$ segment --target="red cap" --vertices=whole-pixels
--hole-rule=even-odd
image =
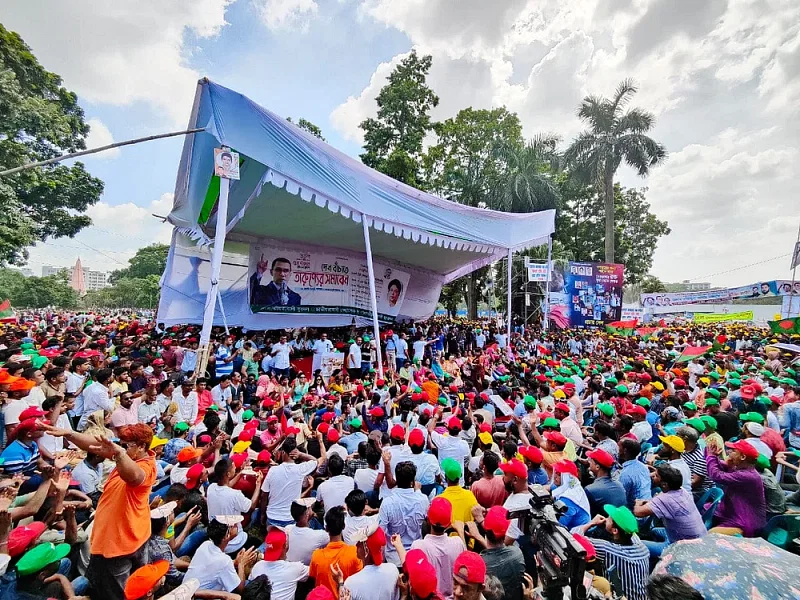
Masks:
[[[387,542],[385,533],[382,527],[376,525],[375,525],[375,531],[368,536],[366,541],[366,545],[374,564],[376,565],[380,565],[384,562],[383,549],[385,547]]]
[[[275,404],[274,400],[270,398],[267,398],[263,400],[262,405],[263,408],[268,409],[272,408]]]
[[[578,476],[577,467],[574,462],[565,459],[555,463],[553,466],[553,470],[558,473],[568,473],[576,477]]]
[[[10,532],[8,539],[8,554],[12,557],[20,555],[36,540],[40,537],[47,527],[44,522],[35,521],[27,525],[17,527]]]
[[[231,459],[233,463],[237,468],[241,468],[244,464],[247,458],[247,453],[239,453],[237,454],[232,454]]]
[[[419,447],[424,445],[425,439],[423,432],[420,429],[416,428],[411,430],[409,434],[408,441],[409,446]]]
[[[642,406],[638,405],[634,405],[628,409],[628,413],[631,414],[635,414],[643,416],[647,416],[647,410]]]
[[[187,481],[185,486],[189,489],[193,489],[198,486],[201,477],[205,471],[205,467],[200,463],[196,463],[189,468],[186,475]]]
[[[543,454],[540,448],[533,446],[521,446],[518,451],[521,455],[532,462],[536,464],[541,464],[543,460]]]
[[[447,426],[448,430],[451,430],[456,429],[461,430],[462,424],[461,425],[461,421],[458,417],[452,416],[447,422]]]
[[[770,400],[773,404],[782,405],[784,401],[784,398],[776,396],[770,396],[769,398]]]
[[[368,414],[373,417],[380,418],[382,418],[385,414],[385,413],[382,407],[378,406],[371,409],[370,410]]]
[[[754,391],[757,396],[763,392],[763,388],[761,384],[756,381],[749,381],[748,384]]]
[[[298,427],[288,426],[285,431],[285,435],[288,436],[296,435],[300,433],[301,431]]]
[[[572,382],[566,382],[563,384],[563,388],[567,389],[571,389],[574,390],[575,388],[575,384]]]
[[[264,561],[274,561],[279,559],[287,542],[287,534],[278,528],[270,530],[265,539]]]
[[[642,373],[639,377],[640,381],[647,383],[651,381],[651,377],[650,375],[646,373]]]
[[[27,408],[20,413],[19,420],[22,421],[29,419],[35,419],[40,417],[45,416],[46,413],[40,408],[35,406]]]
[[[604,450],[599,448],[587,453],[587,457],[592,459],[602,466],[606,468],[611,468],[615,462],[615,460],[611,454]]]
[[[454,575],[459,577],[468,583],[473,584],[485,584],[486,565],[481,556],[475,552],[465,551],[458,556],[454,564]]]
[[[327,433],[327,440],[330,442],[335,443],[339,441],[340,437],[340,435],[337,429],[330,428]]]
[[[278,422],[278,417],[275,415],[270,415],[266,420],[267,423]]]
[[[562,448],[567,444],[567,439],[564,435],[559,432],[554,431],[544,432],[543,436],[549,441]]]
[[[490,508],[485,517],[483,525],[484,529],[492,532],[498,540],[504,538],[511,522],[507,517],[507,510],[502,506],[498,505]]]
[[[332,593],[330,589],[324,586],[320,585],[314,588],[307,596],[306,600],[337,600],[337,597]]]
[[[259,463],[270,463],[271,461],[271,454],[268,450],[263,450],[258,453],[256,461]]]
[[[390,433],[390,437],[393,439],[401,440],[405,438],[405,428],[400,424],[396,424],[391,428]]]
[[[545,375],[541,374],[535,376],[535,380],[538,382],[543,383],[547,381],[547,379]]]
[[[198,437],[198,443],[201,444],[206,445],[211,443],[212,441],[211,436],[207,434],[203,434],[199,436]]]
[[[328,423],[322,423],[318,425],[317,430],[324,435],[328,433],[330,426]]]
[[[385,384],[385,380],[383,379],[377,379],[375,383],[376,386],[379,387],[383,387]]]
[[[681,378],[676,378],[673,382],[674,387],[679,388],[686,387],[687,385],[685,381]]]
[[[755,398],[756,393],[755,388],[751,385],[747,385],[742,387],[740,391],[741,396],[743,399],[747,399],[751,400]]]
[[[13,429],[9,437],[11,439],[16,439],[25,434],[36,430],[38,423],[48,424],[47,420],[42,420],[31,418],[22,421]]]
[[[735,442],[726,442],[725,446],[730,449],[734,449],[738,451],[749,459],[754,460],[758,459],[759,453],[755,447],[745,440],[739,440]]]
[[[449,387],[449,391],[453,392],[457,392],[459,388],[458,385],[454,384],[450,384]]]
[[[555,410],[559,410],[564,412],[568,415],[570,413],[570,409],[569,405],[563,402],[560,402],[555,405]]]
[[[152,363],[153,366],[163,366],[165,363],[163,359],[159,358],[156,358]]]
[[[451,502],[445,498],[438,496],[431,501],[428,511],[427,517],[430,524],[446,528],[452,524],[452,514],[453,510]]]
[[[523,478],[527,480],[528,473],[527,469],[523,463],[517,459],[511,459],[510,461],[502,464],[499,467],[503,473],[509,473],[517,477]]]
[[[590,540],[582,535],[578,534],[572,534],[573,538],[585,549],[586,553],[586,559],[589,560],[596,558],[596,550]]]
[[[329,412],[331,411],[323,413],[322,417],[322,421],[329,423],[333,421],[336,417],[335,412]]]
[[[411,549],[406,555],[406,560],[403,566],[408,575],[409,585],[415,596],[422,598],[427,598],[436,592],[438,584],[437,579],[437,572],[421,549]]]
[[[254,433],[253,429],[243,429],[239,434],[237,438],[239,442],[243,442],[252,441],[253,437],[254,437]]]
[[[479,429],[479,433],[485,433],[483,432],[491,433],[492,431],[492,427],[489,423],[485,422],[484,422],[480,424]]]

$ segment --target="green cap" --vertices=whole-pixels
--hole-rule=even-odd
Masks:
[[[370,337],[367,335],[362,336],[362,342],[367,342],[371,341]]]
[[[554,373],[554,372],[549,370],[545,372],[545,376],[549,378],[553,378],[555,374]]]
[[[617,526],[628,534],[633,534],[638,532],[638,524],[636,519],[632,512],[625,506],[620,507],[616,507],[610,504],[605,504],[603,509]]]
[[[218,411],[220,410],[218,405],[214,404],[213,404],[209,406],[208,410],[214,411]]]
[[[614,386],[618,384],[618,380],[614,377],[613,376],[608,378],[605,381],[606,384],[614,385]]]
[[[706,406],[719,406],[720,404],[719,400],[715,398],[711,397],[712,398],[707,398],[705,402]]]
[[[65,543],[55,545],[52,543],[44,543],[36,546],[23,555],[23,556],[16,565],[18,574],[22,576],[29,575],[40,571],[45,567],[60,560],[68,555],[71,548],[69,544]]]
[[[35,347],[33,343],[27,342],[22,344],[21,344],[20,348],[23,350],[33,350]]]
[[[648,408],[651,406],[651,402],[647,398],[641,397],[635,401],[635,404]]]
[[[448,404],[448,400],[446,397],[442,396],[441,395],[438,399],[438,403],[444,406],[447,406]]]
[[[615,409],[612,403],[603,402],[596,405],[599,411],[606,416],[610,417],[615,414]]]
[[[552,417],[549,417],[544,420],[542,424],[542,427],[547,428],[555,428],[560,429],[560,424],[558,420]]]
[[[702,419],[695,417],[696,418],[686,419],[685,424],[690,426],[696,429],[700,433],[704,433],[706,429],[706,426]]]
[[[353,419],[349,421],[349,426],[356,429],[360,429],[362,426],[362,420],[359,418],[353,418]]]
[[[441,463],[441,468],[445,475],[445,478],[449,481],[455,481],[460,479],[463,471],[461,465],[455,459],[447,457]]]
[[[713,379],[715,380],[719,380],[721,376],[720,375],[717,371],[711,371],[708,376]]]
[[[732,371],[728,372],[726,376],[728,380],[733,379],[740,379],[740,374],[738,370],[736,371]]]
[[[722,392],[729,393],[729,389],[725,386],[718,386],[716,389],[719,394],[722,394]]]
[[[771,406],[772,402],[770,398],[769,397],[765,395],[761,395],[755,399],[756,401],[768,406]]]
[[[770,468],[770,460],[767,456],[763,454],[759,454],[756,462],[756,466],[761,470]]]
[[[779,378],[779,383],[788,385],[793,386],[791,387],[797,386],[797,382],[794,379],[790,378],[781,378],[780,380]]]
[[[31,357],[31,366],[36,369],[39,369],[47,363],[48,358],[37,355]]]
[[[790,368],[785,368],[784,371],[791,377],[796,379],[797,373],[794,369]]]
[[[177,432],[183,432],[188,431],[189,427],[189,424],[185,422],[179,422],[174,425],[174,431]]]
[[[697,405],[693,402],[688,402],[683,405],[683,407],[689,410],[696,411],[697,411]]]
[[[728,385],[732,387],[738,388],[742,386],[742,380],[738,379],[731,379],[728,381]]]
[[[718,399],[720,398],[720,393],[717,389],[711,388],[706,389],[706,394]]]
[[[633,370],[633,368],[631,365],[627,365],[627,364],[622,368],[623,372],[628,372]]]
[[[743,422],[754,422],[760,424],[764,424],[764,416],[757,412],[748,412],[739,415],[739,420]]]
[[[621,384],[616,386],[616,391],[621,394],[627,394],[629,391],[627,386],[623,384]]]
[[[536,406],[536,402],[535,398],[529,395],[525,395],[523,399],[524,406],[527,408],[535,408]]]
[[[242,421],[245,422],[249,421],[254,417],[254,413],[253,411],[248,409],[243,412],[242,417]]]
[[[706,428],[710,428],[716,430],[717,428],[717,421],[713,416],[705,415],[700,418],[706,426]]]

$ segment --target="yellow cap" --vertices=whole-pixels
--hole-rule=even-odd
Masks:
[[[665,444],[680,453],[683,453],[685,450],[685,444],[683,439],[675,435],[670,435],[666,436],[659,436],[659,439]]]
[[[152,439],[150,446],[150,450],[152,450],[156,448],[167,444],[168,440],[169,439],[163,439],[156,436],[155,435]]]
[[[491,444],[493,441],[492,435],[488,432],[481,432],[478,437],[481,443],[486,444]]]

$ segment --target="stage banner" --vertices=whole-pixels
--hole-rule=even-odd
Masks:
[[[547,263],[530,263],[527,265],[528,277],[528,282],[543,282],[547,281],[547,276],[548,272]]]
[[[759,282],[748,285],[731,288],[726,288],[689,292],[642,294],[640,298],[641,303],[645,308],[692,304],[723,302],[740,299],[746,299],[792,295],[800,295],[800,282],[796,282],[793,288],[791,280],[775,280],[771,281]]]
[[[356,258],[333,251],[307,250],[291,250],[263,244],[251,244],[249,262],[249,302],[252,313],[329,314],[345,314],[366,317],[371,316],[370,290],[366,258]],[[399,314],[409,282],[409,273],[374,261],[375,282],[379,320],[390,323]]]
[[[553,271],[553,276],[550,286],[550,313],[555,325],[559,327],[601,327],[613,322],[621,320],[624,276],[624,266],[619,264],[569,262],[564,270],[559,264]]]
[[[713,323],[735,321],[752,321],[754,317],[753,311],[741,311],[743,312],[731,313],[694,313],[693,321],[696,323]]]

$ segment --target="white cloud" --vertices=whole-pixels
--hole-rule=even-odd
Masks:
[[[73,238],[59,238],[38,245],[30,249],[29,267],[39,276],[42,265],[72,266],[79,256],[83,264],[93,270],[108,271],[124,268],[137,249],[156,242],[170,243],[172,227],[151,215],[167,215],[172,207],[173,193],[166,193],[146,206],[138,206],[132,203],[112,206],[104,202],[99,202],[88,209],[87,214],[92,220],[92,225],[84,229]]]
[[[318,13],[319,7],[315,0],[255,0],[254,4],[263,22],[269,29],[274,30],[284,29],[305,31],[308,27],[310,20]]]
[[[186,126],[199,73],[186,64],[185,36],[188,30],[202,38],[215,37],[225,24],[225,9],[233,0],[141,0],[137,1],[65,0],[54,2],[43,0],[4,2],[3,22],[6,27],[19,33],[28,44],[44,67],[62,76],[66,86],[91,102],[122,106],[130,106],[138,102],[147,103],[172,126]]]
[[[86,145],[87,149],[92,149],[112,144],[115,141],[109,129],[103,122],[98,119],[93,118],[86,121],[90,127],[90,131],[86,139]],[[87,157],[87,158],[108,159],[113,159],[118,157],[120,153],[120,148],[113,148]]]

